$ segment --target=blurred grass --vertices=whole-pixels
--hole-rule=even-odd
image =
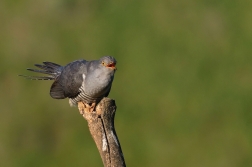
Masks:
[[[0,166],[16,167],[31,166],[102,166],[101,159],[91,138],[85,121],[80,117],[76,108],[70,108],[67,100],[55,100],[50,98],[49,93],[51,82],[44,82],[30,81],[16,76],[20,74],[29,74],[25,69],[43,61],[51,61],[64,65],[71,61],[82,58],[90,60],[99,58],[104,55],[113,55],[118,61],[118,68],[110,97],[116,100],[118,106],[115,123],[126,161],[128,166],[151,166],[221,167],[225,166],[232,167],[240,166],[248,167],[252,165],[252,109],[252,21],[252,2],[247,0],[235,1],[198,1],[194,0],[182,1],[159,0],[155,1],[116,1],[46,0],[31,1],[1,0],[0,5],[0,78],[1,99],[0,134]]]

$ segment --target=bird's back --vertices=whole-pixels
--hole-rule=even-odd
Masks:
[[[83,60],[78,60],[65,65],[60,75],[59,76],[52,85],[51,88],[50,93],[51,97],[58,99],[62,99],[68,97],[68,98],[72,98],[78,95],[79,91],[79,89],[81,86],[83,81],[83,77],[81,76],[87,72],[86,67],[87,61]]]

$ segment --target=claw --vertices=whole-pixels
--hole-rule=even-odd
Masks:
[[[83,113],[85,112],[89,112],[89,113],[94,111],[96,104],[97,103],[93,103],[90,105],[87,103],[82,102],[78,102],[78,108],[81,115],[85,114]]]
[[[97,103],[92,103],[91,106],[87,103],[84,103],[85,106],[85,110],[88,112],[93,112],[95,108],[96,104]]]

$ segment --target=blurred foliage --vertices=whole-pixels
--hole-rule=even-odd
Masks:
[[[118,61],[118,68],[110,97],[115,99],[118,107],[115,122],[117,131],[122,147],[127,165],[131,166],[214,167],[248,167],[252,165],[252,38],[252,1],[248,0],[221,1],[197,0],[180,1],[170,0],[142,1],[124,0],[120,1],[54,0],[0,0],[0,78],[1,99],[0,132],[0,166],[9,167],[45,166],[49,167],[62,166],[103,166],[98,151],[89,133],[86,122],[79,114],[77,108],[70,108],[67,100],[54,100],[49,95],[50,81],[30,81],[16,76],[20,74],[31,74],[25,69],[43,61],[51,61],[64,65],[76,59],[97,59],[104,55],[113,55]]]

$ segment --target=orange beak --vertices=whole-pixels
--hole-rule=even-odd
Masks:
[[[115,63],[111,63],[106,66],[106,67],[113,68],[111,69],[116,69],[116,64]]]

